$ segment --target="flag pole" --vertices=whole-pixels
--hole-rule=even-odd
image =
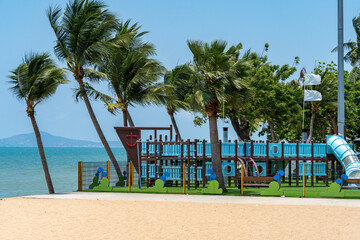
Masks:
[[[338,0],[338,133],[343,136],[344,136],[345,115],[344,96],[344,50],[343,46],[344,42],[343,37],[343,0]]]

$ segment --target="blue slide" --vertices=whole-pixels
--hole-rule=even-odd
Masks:
[[[345,170],[346,175],[351,179],[360,179],[360,162],[356,154],[353,150],[342,137],[337,135],[329,135],[331,136],[327,136],[327,153],[332,154],[337,158],[344,168]]]

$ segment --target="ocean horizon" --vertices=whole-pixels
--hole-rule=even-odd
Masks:
[[[48,191],[40,158],[37,147],[0,147],[0,163],[3,170],[3,176],[0,182],[0,198],[4,198],[48,193]],[[49,169],[54,187],[56,193],[77,191],[77,167],[79,161],[88,162],[105,162],[109,160],[105,149],[101,148],[90,148],[82,147],[78,148],[62,147],[46,147],[45,152]],[[118,161],[126,161],[126,151],[122,148],[112,148],[113,153]]]

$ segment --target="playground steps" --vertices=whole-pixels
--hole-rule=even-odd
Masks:
[[[273,177],[243,177],[244,184],[242,185],[245,187],[268,187],[270,182],[274,181]],[[241,179],[239,182],[239,189],[240,187],[240,183]]]

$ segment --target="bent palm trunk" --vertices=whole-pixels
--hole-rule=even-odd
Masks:
[[[167,110],[170,117],[172,123],[175,130],[176,135],[177,135],[179,140],[183,139],[182,138],[176,122],[174,115],[174,111],[173,110],[169,110],[169,109]]]
[[[221,166],[220,146],[218,134],[217,123],[217,118],[216,114],[210,113],[208,113],[209,121],[210,138],[211,146],[211,151],[213,170],[217,177],[217,181],[219,182],[219,187],[223,189],[223,192],[227,192]]]
[[[128,110],[127,111],[127,118],[128,122],[131,127],[134,127],[134,123]]]
[[[84,86],[81,84],[80,83],[80,88],[83,93],[84,91],[83,97],[84,101],[91,119],[95,128],[104,147],[113,165],[118,176],[118,177],[122,176],[120,168],[112,152],[111,148],[110,148],[106,139],[103,133],[97,120],[89,100],[87,95],[85,92]]]
[[[37,142],[39,152],[43,168],[47,185],[49,193],[50,194],[54,194],[54,189],[49,171],[45,154],[41,137],[40,132],[38,128],[38,126],[34,116],[34,112],[32,111],[29,115],[33,127]]]
[[[272,140],[274,143],[276,139],[275,138],[274,126],[272,122],[269,122],[269,124],[271,135]]]
[[[310,124],[309,137],[308,135],[307,143],[310,143],[311,139],[312,139],[314,124],[316,112],[314,110],[312,113]]]

